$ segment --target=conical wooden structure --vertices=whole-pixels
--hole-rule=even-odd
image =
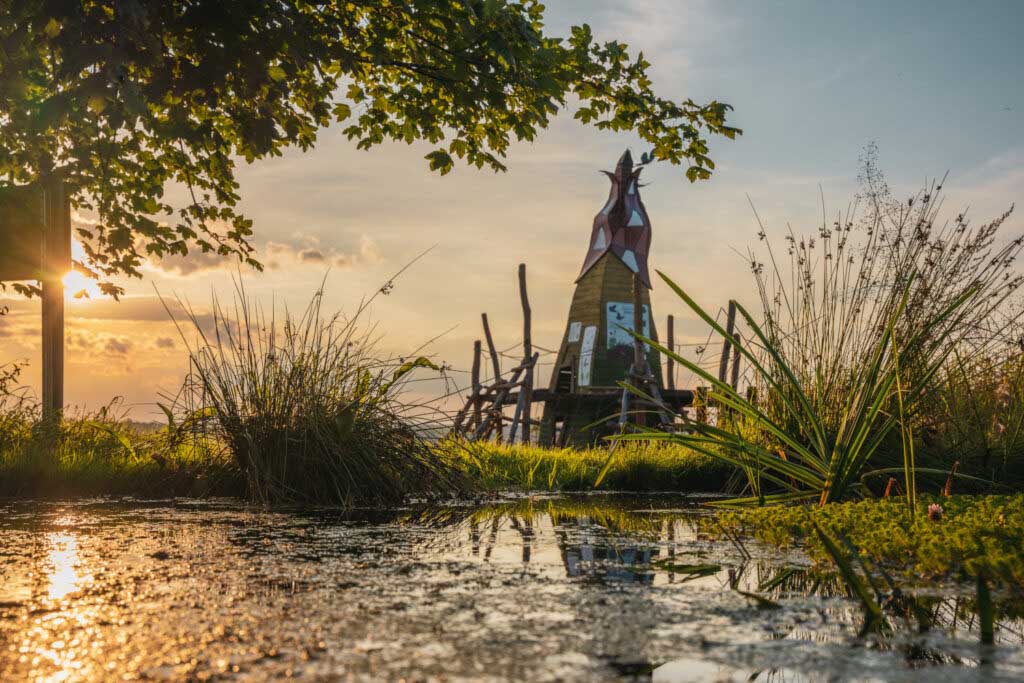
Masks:
[[[634,277],[638,279],[644,336],[656,339],[649,293],[651,282],[647,262],[651,238],[651,225],[640,196],[639,176],[643,167],[635,168],[630,154],[627,150],[619,160],[613,173],[605,172],[612,183],[608,199],[594,219],[590,242],[576,286],[554,368],[540,433],[541,443],[590,445],[618,424],[613,419],[604,426],[587,427],[618,412],[621,392],[618,382],[632,379],[629,372],[642,373],[646,368],[634,369],[634,340],[627,330],[634,330]],[[646,360],[657,387],[663,389],[659,358],[655,351],[648,349]]]

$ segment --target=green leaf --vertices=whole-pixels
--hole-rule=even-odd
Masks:
[[[417,368],[428,368],[436,371],[440,371],[440,367],[433,363],[429,358],[421,356],[409,361],[404,362],[401,366],[392,373],[391,381],[382,385],[381,390],[381,394],[386,393],[403,377]]]
[[[102,95],[93,95],[87,99],[87,108],[94,113],[98,115],[103,113],[107,105],[107,99]]]
[[[450,155],[443,150],[435,150],[424,156],[429,162],[429,168],[432,170],[440,171],[441,175],[446,175],[453,169],[453,161]]]

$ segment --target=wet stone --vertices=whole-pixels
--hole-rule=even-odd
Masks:
[[[858,639],[863,614],[836,584],[809,573],[803,557],[750,543],[745,549],[707,539],[698,531],[699,501],[672,496],[604,496],[519,498],[474,504],[365,511],[264,511],[225,501],[112,501],[0,504],[0,680],[273,680],[288,677],[311,680],[745,681],[756,675],[784,681],[873,680],[1007,681],[1024,679],[1023,623],[1012,618],[998,624],[996,648],[982,648],[961,595],[936,596],[936,623],[927,634],[905,628],[886,638]]]

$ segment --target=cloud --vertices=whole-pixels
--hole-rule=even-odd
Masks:
[[[168,311],[179,319],[185,317],[186,311],[180,303],[172,298],[163,301],[157,296],[129,296],[117,301],[110,299],[100,299],[75,301],[68,305],[66,314],[69,319],[133,321],[146,322],[160,322],[169,320]]]
[[[160,337],[155,340],[155,347],[163,349],[171,349],[175,347],[175,343],[173,339],[169,337]]]
[[[321,264],[347,270],[360,265],[371,265],[381,262],[379,246],[369,237],[361,234],[358,246],[349,250],[321,245],[319,238],[300,234],[288,242],[268,240],[262,247],[258,247],[253,256],[269,270],[282,270],[294,266]],[[240,266],[236,257],[226,257],[213,252],[190,251],[187,255],[168,255],[161,258],[151,258],[145,269],[167,276],[182,278],[217,270],[233,271]]]
[[[117,338],[111,337],[106,340],[105,350],[111,353],[122,355],[126,355],[132,347],[132,343],[127,338]]]
[[[158,259],[150,259],[150,268],[169,274],[183,277],[206,271],[237,267],[238,262],[237,258],[220,255],[216,251],[204,252],[200,250],[193,250],[185,255],[166,255]]]
[[[298,238],[300,244],[268,241],[262,251],[264,265],[269,270],[281,270],[298,265],[321,264],[346,270],[363,265],[373,265],[381,262],[382,258],[377,243],[366,235],[361,235],[358,247],[349,251],[342,250],[332,247],[322,247],[318,238],[311,236],[302,236]]]
[[[323,263],[325,259],[323,252],[321,250],[312,248],[304,249],[298,252],[298,259],[304,262]]]
[[[134,343],[128,337],[84,329],[69,331],[66,335],[66,346],[69,352],[84,352],[91,355],[126,356],[134,349]]]

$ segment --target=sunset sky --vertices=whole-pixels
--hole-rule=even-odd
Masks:
[[[549,0],[548,25],[552,34],[565,34],[571,24],[589,22],[598,38],[622,40],[652,61],[654,84],[663,96],[725,101],[736,107],[729,123],[745,130],[738,140],[711,139],[711,155],[718,165],[712,180],[691,185],[679,169],[662,163],[645,169],[643,197],[653,226],[652,267],[668,272],[710,309],[751,294],[751,280],[741,253],[758,241],[748,195],[776,239],[790,222],[795,230],[810,232],[821,222],[820,184],[829,212],[845,209],[856,190],[857,160],[866,143],[877,141],[881,165],[898,195],[909,194],[929,178],[949,172],[947,211],[969,206],[975,221],[989,218],[1024,198],[1024,51],[1019,47],[1024,4],[1016,2],[683,2],[679,0]],[[447,331],[429,350],[457,369],[469,369],[472,341],[480,337],[479,312],[489,312],[499,348],[518,343],[522,328],[514,273],[519,262],[527,263],[537,345],[557,347],[594,216],[607,196],[607,180],[596,171],[611,168],[624,148],[645,151],[637,138],[580,126],[565,111],[536,142],[513,147],[505,175],[461,167],[444,178],[430,172],[423,157],[430,145],[387,145],[365,152],[355,150],[336,127],[323,131],[317,149],[239,168],[243,209],[255,222],[256,244],[266,272],[242,272],[249,292],[266,302],[302,306],[327,272],[327,302],[331,308],[350,310],[417,254],[435,248],[397,281],[394,291],[374,304],[371,317],[388,333],[382,351],[402,354]],[[187,363],[183,345],[155,292],[186,299],[199,311],[208,306],[212,291],[229,297],[235,262],[198,257],[150,264],[143,280],[124,280],[127,294],[120,303],[96,297],[67,304],[66,401],[93,409],[121,395],[140,417],[158,414],[151,405],[160,392],[175,393]],[[39,303],[7,299],[11,314],[0,319],[0,361],[28,359],[27,382],[36,387],[39,377]],[[653,306],[658,329],[672,311],[684,336],[701,340],[707,334],[656,281]],[[1008,231],[1021,232],[1024,219],[1015,215]]]

